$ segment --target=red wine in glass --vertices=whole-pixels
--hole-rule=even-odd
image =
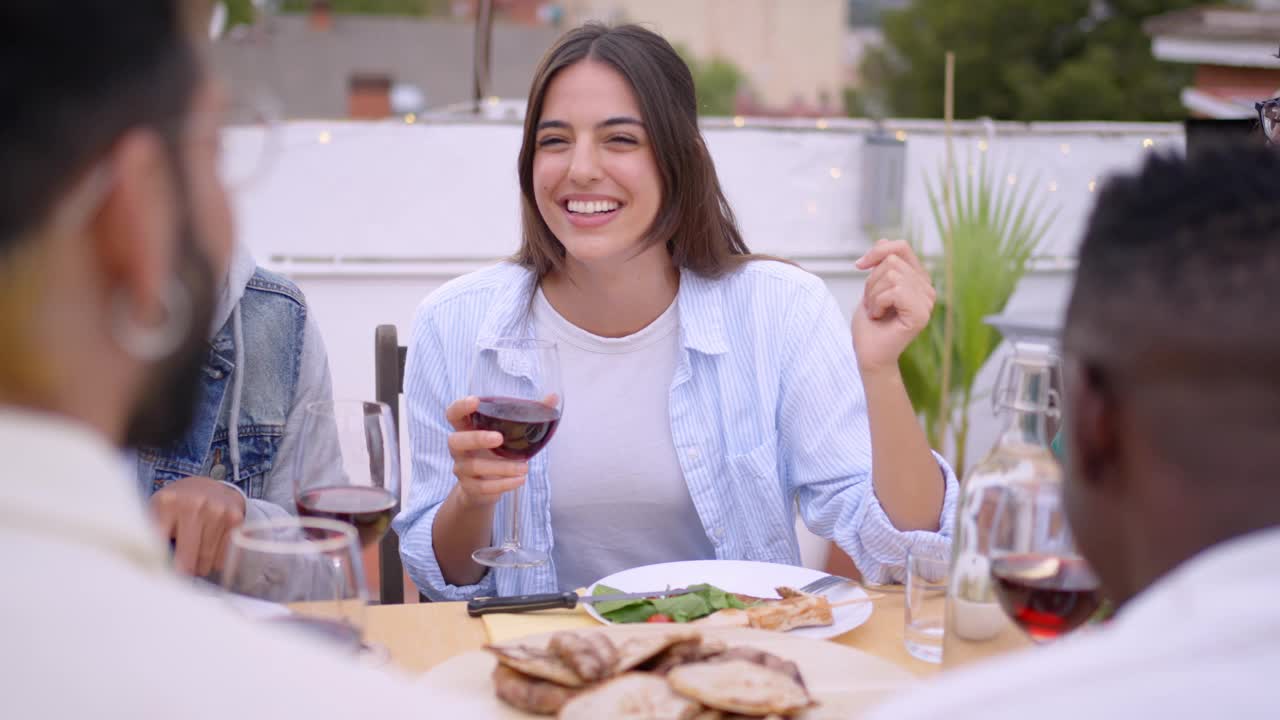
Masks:
[[[370,547],[381,539],[389,525],[397,504],[396,497],[383,488],[368,486],[330,486],[307,489],[301,492],[296,501],[298,513],[305,516],[327,518],[349,523],[355,527],[362,547]]]
[[[507,459],[527,460],[539,452],[553,436],[560,419],[560,410],[538,401],[505,397],[480,397],[477,411],[471,417],[472,426],[478,430],[501,432],[504,439],[503,444],[492,451],[497,455]]]
[[[994,559],[991,566],[997,596],[1005,612],[1036,642],[1045,642],[1071,631],[1088,621],[1097,611],[1101,602],[1098,580],[1086,562],[1080,557],[1033,553],[1008,555]]]

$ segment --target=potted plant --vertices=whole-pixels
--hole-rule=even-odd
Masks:
[[[964,174],[952,167],[949,182],[945,169],[935,181],[926,181],[932,219],[943,242],[943,255],[927,259],[939,297],[928,326],[904,352],[899,361],[908,394],[917,413],[922,417],[931,446],[940,449],[952,446],[952,465],[959,474],[966,468],[966,443],[970,426],[968,409],[974,397],[976,377],[1001,342],[1001,334],[983,319],[1001,312],[1026,272],[1027,266],[1057,212],[1047,209],[1034,190],[1035,182],[1016,183],[1016,176],[993,172],[984,155],[977,165],[970,163]],[[918,238],[911,238],[918,252],[921,248]]]

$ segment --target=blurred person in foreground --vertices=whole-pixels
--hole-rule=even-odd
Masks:
[[[322,644],[245,620],[218,600],[204,596],[170,571],[168,553],[119,458],[120,446],[165,445],[183,433],[193,412],[215,297],[231,251],[231,217],[217,168],[220,93],[211,79],[195,29],[202,21],[199,5],[181,0],[10,0],[0,5],[0,67],[22,71],[0,73],[0,94],[8,100],[0,121],[0,174],[7,179],[0,200],[0,439],[6,467],[0,486],[0,566],[5,574],[0,619],[4,661],[0,682],[5,717],[123,717],[127,718],[342,717],[387,714],[423,700],[399,680],[341,657]]]
[[[1064,503],[1079,546],[1119,610],[1114,620],[1034,650],[951,675],[874,716],[882,719],[949,718],[1275,718],[1278,712],[1273,682],[1280,660],[1280,367],[1280,157],[1274,150],[1241,145],[1205,149],[1190,156],[1152,155],[1138,173],[1116,176],[1099,193],[1081,249],[1064,335],[1067,440]]]

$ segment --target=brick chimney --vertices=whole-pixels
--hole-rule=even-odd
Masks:
[[[308,26],[310,30],[320,32],[326,32],[331,30],[333,21],[331,4],[326,0],[312,0],[308,16]]]
[[[390,76],[384,73],[357,73],[350,76],[348,92],[348,116],[353,119],[381,119],[390,116],[392,111],[390,96],[392,83]]]

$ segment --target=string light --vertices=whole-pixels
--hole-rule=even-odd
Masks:
[[[497,106],[500,102],[500,98],[495,95],[487,97],[487,103],[491,106]]]
[[[333,141],[333,134],[328,130],[320,130],[315,137],[319,145],[330,145]],[[840,180],[843,176],[843,168],[833,166],[828,169],[829,176],[834,180]],[[747,124],[745,116],[738,115],[732,117],[732,125],[737,128],[744,128]],[[816,215],[818,211],[817,201],[810,200],[805,203],[806,212],[810,215]],[[419,118],[416,113],[410,112],[403,115],[402,119],[405,124],[415,124]],[[816,130],[828,130],[830,125],[827,119],[821,117],[815,121]],[[1071,144],[1063,142],[1057,147],[1062,156],[1071,155]],[[1148,137],[1141,140],[1141,146],[1145,149],[1153,149],[1157,142],[1152,138]],[[989,142],[985,139],[977,141],[977,150],[986,153],[990,148]],[[1055,180],[1050,180],[1047,184],[1047,191],[1053,193],[1059,192],[1059,183]],[[893,135],[898,142],[905,142],[908,134],[905,130],[897,130]],[[1018,185],[1018,174],[1011,173],[1006,176],[1006,181],[1009,186]],[[1097,178],[1088,180],[1087,189],[1091,194],[1097,191]],[[977,172],[974,163],[968,163],[966,167],[968,176],[976,177]],[[485,101],[492,106],[501,102],[497,96],[488,96]],[[1063,262],[1071,262],[1068,257]]]

